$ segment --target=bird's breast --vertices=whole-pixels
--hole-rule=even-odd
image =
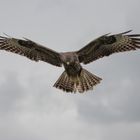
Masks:
[[[66,71],[69,76],[76,76],[80,74],[82,67],[81,65],[76,63],[72,63],[72,64],[64,66]]]

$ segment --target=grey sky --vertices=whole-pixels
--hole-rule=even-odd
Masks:
[[[55,82],[63,71],[63,68],[58,68],[43,62],[36,63],[25,58],[8,52],[0,51],[0,109],[0,140],[47,140],[78,140],[76,139],[85,140],[140,140],[140,92],[140,76],[140,59],[139,55],[140,51],[113,55],[107,58],[101,59],[84,67],[93,73],[103,78],[103,82],[94,89],[86,94],[66,94],[52,87]],[[26,0],[22,1],[16,0],[11,1],[5,0],[0,0],[0,17],[1,21],[0,28],[1,36],[3,32],[18,38],[26,37],[46,46],[59,51],[70,51],[79,49],[95,38],[106,33],[117,33],[132,29],[133,29],[133,33],[140,33],[140,21],[139,17],[140,9],[139,10],[140,0],[53,0]]]

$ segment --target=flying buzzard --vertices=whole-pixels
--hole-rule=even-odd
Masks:
[[[88,44],[81,49],[77,51],[60,53],[45,47],[28,39],[24,38],[23,40],[9,37],[0,37],[0,49],[3,50],[9,51],[26,57],[37,62],[40,60],[51,64],[59,67],[64,66],[65,70],[60,77],[56,82],[54,85],[54,87],[61,89],[64,91],[69,92],[78,92],[82,93],[85,91],[92,89],[95,85],[99,84],[102,79],[95,75],[94,75],[83,68],[82,67],[80,63],[87,64],[105,56],[108,56],[114,53],[121,52],[129,51],[133,50],[140,49],[140,34],[127,34],[131,31],[129,31],[121,33],[112,35],[107,34],[99,37]]]

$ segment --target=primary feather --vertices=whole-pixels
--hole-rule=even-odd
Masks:
[[[89,63],[105,56],[108,56],[114,53],[129,51],[139,49],[140,47],[140,34],[126,35],[131,31],[128,31],[123,33],[107,36],[109,35],[105,35],[98,38],[94,40],[78,51],[77,52],[80,62],[84,63],[85,64]]]
[[[40,61],[38,60],[44,61],[56,66],[61,66],[60,54],[56,52],[55,51],[38,44],[28,39],[24,40],[14,38],[0,37],[0,49],[3,50],[9,51],[20,55],[25,56],[30,59],[36,61]]]

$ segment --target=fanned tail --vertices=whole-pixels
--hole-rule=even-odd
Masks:
[[[85,91],[92,90],[94,86],[95,86],[100,83],[100,82],[102,79],[91,73],[84,69],[82,69],[80,75],[78,75],[75,77],[68,76],[68,75],[65,70],[60,77],[56,82],[54,85],[54,87],[58,88],[66,92],[71,92],[76,93],[78,91],[79,93],[83,93]]]
[[[73,92],[74,82],[75,81],[71,81],[73,80],[68,76],[66,72],[64,71],[54,85],[54,87],[61,89],[64,91],[69,92]]]

